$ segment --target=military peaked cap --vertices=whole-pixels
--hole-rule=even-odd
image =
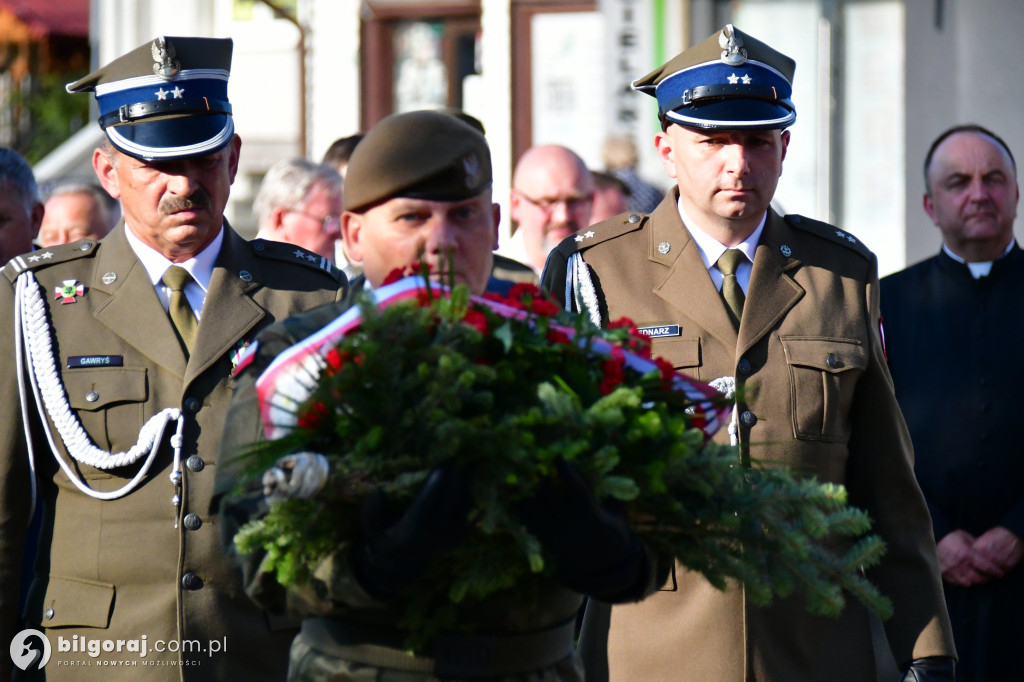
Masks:
[[[234,129],[227,89],[232,53],[232,41],[228,39],[160,36],[66,87],[69,93],[94,92],[99,109],[99,123],[113,146],[127,155],[147,161],[186,158],[206,155],[222,149],[233,139]]]
[[[796,113],[791,98],[795,61],[729,24],[699,44],[684,51],[651,73],[632,83],[634,90],[656,97],[659,105],[659,115],[664,122],[705,129],[783,129],[795,123]]]

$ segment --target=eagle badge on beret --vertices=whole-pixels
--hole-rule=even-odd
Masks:
[[[463,169],[465,173],[466,188],[473,188],[479,185],[481,181],[481,167],[480,162],[475,153],[471,152],[462,159]]]

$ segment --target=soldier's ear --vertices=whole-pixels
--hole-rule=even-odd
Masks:
[[[93,153],[92,164],[94,170],[100,183],[104,189],[109,194],[116,199],[120,198],[119,179],[117,173],[117,160],[115,156],[118,152],[102,148],[96,148]]]
[[[659,157],[668,176],[674,178],[678,177],[674,159],[674,141],[668,132],[662,131],[655,134],[655,146]]]
[[[350,263],[355,264],[361,264],[363,261],[363,249],[361,241],[361,233],[363,225],[363,215],[347,211],[341,215],[341,226],[343,246],[343,250]]]

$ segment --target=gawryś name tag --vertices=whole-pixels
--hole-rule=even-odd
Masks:
[[[123,356],[117,355],[92,355],[88,356],[69,356],[67,365],[69,369],[80,368],[109,367],[118,367],[123,366]]]
[[[660,325],[658,326],[652,326],[640,327],[636,330],[641,334],[651,338],[678,336],[680,335],[680,325]]]

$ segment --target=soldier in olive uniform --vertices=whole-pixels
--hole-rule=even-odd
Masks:
[[[95,150],[92,163],[103,187],[121,202],[124,220],[102,241],[82,240],[13,258],[0,276],[0,349],[11,361],[0,377],[0,599],[0,632],[4,651],[16,636],[19,583],[28,519],[38,499],[42,525],[34,574],[22,615],[25,627],[41,630],[50,641],[52,657],[43,671],[30,664],[24,675],[52,680],[280,680],[294,629],[280,630],[245,595],[237,573],[223,554],[212,497],[219,441],[233,387],[231,374],[240,352],[262,327],[306,309],[344,298],[346,279],[324,259],[290,245],[244,240],[224,222],[223,211],[236,173],[241,142],[235,132],[226,92],[233,44],[223,39],[158,37],[68,87],[71,92],[95,92],[108,146]],[[9,663],[0,669],[0,681],[11,677]]]
[[[663,129],[655,138],[658,155],[676,186],[651,215],[629,214],[598,224],[559,245],[548,260],[542,284],[568,307],[602,322],[628,315],[652,340],[654,353],[701,380],[733,384],[739,398],[731,431],[743,464],[784,465],[821,481],[846,485],[851,503],[868,511],[889,552],[867,575],[894,601],[894,615],[884,626],[890,650],[909,680],[951,680],[955,653],[945,608],[928,512],[913,473],[911,445],[894,394],[880,343],[877,258],[853,236],[838,228],[795,215],[780,216],[770,208],[796,115],[790,96],[795,62],[752,37],[728,26],[633,84],[635,89],[657,97]],[[719,592],[699,575],[676,567],[674,578],[638,605],[588,608],[581,644],[599,654],[588,669],[588,681],[609,673],[614,682],[664,680],[709,682],[819,680],[862,682],[876,679],[877,667],[869,613],[852,598],[838,619],[811,615],[799,594],[760,608],[748,603],[740,586]]]
[[[289,611],[305,619],[292,649],[289,680],[344,680],[410,682],[440,679],[474,679],[547,682],[579,681],[582,673],[573,649],[574,621],[584,591],[611,601],[636,598],[657,581],[650,572],[654,563],[622,518],[599,507],[577,471],[564,469],[559,493],[528,504],[522,517],[559,564],[558,579],[546,582],[537,609],[497,595],[476,606],[463,607],[460,617],[475,628],[475,636],[444,634],[431,643],[428,655],[412,656],[404,650],[394,605],[426,569],[464,536],[469,506],[464,477],[459,471],[437,470],[398,520],[376,518],[373,508],[364,507],[362,528],[379,528],[343,546],[319,566],[309,584],[291,587],[287,593],[260,566],[261,556],[239,557],[251,595],[270,610]],[[342,220],[346,251],[363,269],[366,284],[379,287],[393,269],[415,265],[421,253],[438,278],[448,269],[475,294],[483,293],[491,272],[493,249],[497,246],[498,205],[492,203],[490,154],[484,136],[448,114],[423,111],[392,116],[375,125],[356,149],[348,167]],[[277,354],[320,330],[351,305],[346,302],[325,306],[277,324],[261,333],[243,360],[223,442],[223,460],[263,436],[254,382]],[[292,455],[279,464],[272,496],[311,497],[318,489],[311,474],[327,465],[322,455]],[[224,506],[226,550],[232,552],[234,527],[265,511],[267,502],[261,493],[228,497]],[[217,490],[231,492],[235,481],[222,469]],[[353,291],[364,284],[356,279]]]

